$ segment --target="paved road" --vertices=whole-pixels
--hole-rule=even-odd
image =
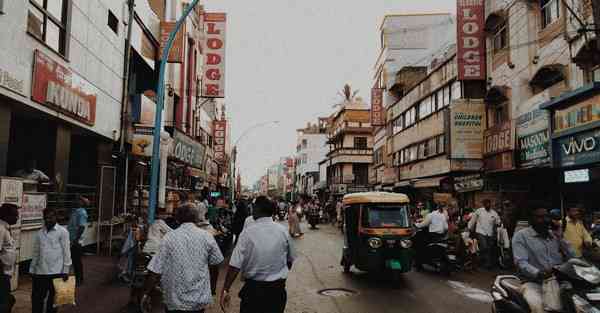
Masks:
[[[292,313],[440,313],[479,313],[490,312],[490,298],[487,291],[493,278],[493,273],[463,273],[455,274],[449,278],[433,273],[421,273],[415,272],[407,273],[397,285],[383,278],[378,278],[353,270],[351,275],[343,274],[339,262],[341,254],[342,240],[341,234],[330,226],[323,226],[318,230],[310,230],[304,225],[305,236],[295,241],[299,256],[288,281],[288,306],[285,312]],[[357,292],[350,296],[331,297],[319,295],[318,291],[327,288],[345,288]],[[230,312],[237,312],[237,298]],[[210,313],[220,312],[213,308]]]

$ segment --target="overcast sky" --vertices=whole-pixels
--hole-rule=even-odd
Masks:
[[[203,0],[207,11],[220,11],[228,13],[226,58],[226,100],[228,116],[232,122],[232,143],[249,127],[260,122],[279,120],[279,124],[256,129],[245,136],[238,145],[238,165],[242,174],[243,184],[253,184],[258,178],[266,173],[266,167],[277,161],[280,157],[294,155],[296,142],[296,129],[304,126],[308,121],[315,122],[318,116],[325,116],[332,112],[331,106],[339,100],[337,93],[347,82],[360,91],[359,96],[367,100],[372,83],[373,67],[379,52],[379,36],[378,29],[385,14],[401,14],[431,12],[455,12],[456,0],[214,0]]]

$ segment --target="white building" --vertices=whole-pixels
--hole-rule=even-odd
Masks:
[[[306,127],[297,130],[296,169],[296,188],[298,193],[302,194],[313,195],[317,184],[320,180],[326,178],[320,176],[319,169],[319,162],[325,159],[329,150],[327,143],[327,134],[324,122],[320,122],[315,124],[308,123]]]

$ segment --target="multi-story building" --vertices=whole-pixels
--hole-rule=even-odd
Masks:
[[[361,98],[351,99],[347,97],[338,110],[329,118],[328,127],[328,137],[329,151],[325,159],[318,164],[327,168],[327,184],[330,195],[338,197],[347,193],[364,191],[369,190],[369,175],[370,165],[373,160],[373,130],[370,123],[370,110]]]
[[[325,158],[329,149],[327,143],[327,130],[324,120],[319,118],[319,122],[314,124],[308,123],[306,127],[297,130],[296,165],[296,193],[312,196],[315,194],[316,185],[321,178],[319,174],[319,162]]]

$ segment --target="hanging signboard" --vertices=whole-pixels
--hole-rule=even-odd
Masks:
[[[203,164],[204,154],[205,150],[203,145],[195,141],[182,132],[175,130],[173,138],[174,142],[170,155],[176,159],[198,168],[201,168]]]
[[[475,191],[484,189],[484,181],[480,174],[474,174],[466,176],[458,177],[454,177],[454,188],[457,192],[461,193]]]
[[[485,0],[457,0],[457,50],[458,80],[486,80],[486,62],[485,39],[484,27],[485,23],[485,11],[484,6]]]
[[[184,56],[184,44],[185,22],[182,27],[178,32],[175,37],[173,44],[169,52],[167,62],[172,63],[182,63]],[[160,44],[159,57],[161,60],[163,56],[162,54],[168,40],[170,33],[175,30],[176,22],[160,21]]]
[[[567,136],[554,140],[554,148],[557,164],[558,165],[563,167],[576,166],[600,162],[600,129],[595,129],[590,131],[581,132],[571,136]]]
[[[202,96],[206,98],[221,98],[225,97],[225,55],[226,13],[204,13],[204,19],[205,39],[204,50],[206,54],[202,83]]]
[[[452,159],[482,159],[483,134],[485,125],[485,103],[481,100],[476,100],[460,99],[453,102],[450,108],[450,154]]]
[[[371,126],[381,126],[385,125],[385,117],[383,107],[383,88],[373,88],[371,94]]]
[[[98,93],[98,89],[87,81],[70,70],[64,67],[37,49],[34,55],[34,70],[33,75],[32,98],[34,101],[69,116],[90,126],[95,125],[96,109],[96,104]]]
[[[23,224],[31,224],[42,223],[43,217],[43,211],[47,205],[47,195],[43,193],[24,193],[23,196],[23,202],[22,206],[20,210],[20,217]]]
[[[151,157],[153,148],[153,127],[148,127],[136,126],[134,130],[132,146],[132,154],[139,156]]]
[[[550,164],[549,138],[549,113],[545,110],[537,109],[519,116],[516,121],[516,130],[519,153],[519,165],[522,167],[530,167]]]
[[[485,130],[484,135],[484,155],[488,156],[489,155],[497,154],[502,152],[514,150],[514,140],[513,135],[512,122],[508,121]]]
[[[226,136],[227,120],[215,120],[213,129],[214,133],[214,159],[218,162],[222,164],[225,160],[225,148]]]

